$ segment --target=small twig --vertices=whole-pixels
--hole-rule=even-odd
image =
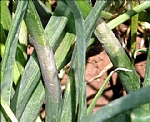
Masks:
[[[109,63],[98,75],[90,79],[88,82],[89,83],[98,78],[102,76],[104,72],[106,72],[107,71],[113,67],[113,64],[111,63]]]

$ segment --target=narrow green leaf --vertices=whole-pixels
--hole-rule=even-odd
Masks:
[[[20,79],[21,76],[25,66],[27,59],[26,46],[27,48],[27,29],[25,24],[24,21],[22,21],[20,30],[19,35],[19,42],[17,48],[16,55],[16,59],[14,69],[14,81],[15,85],[17,84]]]
[[[53,16],[57,16],[55,17],[59,16],[57,17],[63,16],[64,18],[64,16],[68,18],[68,23],[66,25],[65,30],[70,33],[75,33],[75,26],[73,14],[71,13],[70,9],[66,4],[64,1],[65,0],[58,0],[57,2],[57,6],[54,12]]]
[[[61,42],[65,34],[64,33],[65,31],[64,30],[66,25],[68,21],[67,17],[59,16],[52,16],[47,25],[46,24],[45,33],[50,45],[52,48],[55,54],[56,49],[60,46],[59,45]]]
[[[130,10],[123,14],[119,16],[107,23],[108,26],[112,29],[114,29],[116,27],[120,24],[124,22],[129,19],[136,14],[137,14],[150,7],[150,2],[148,1],[144,1],[144,2],[137,6],[132,10]],[[79,2],[79,8],[80,6],[80,4],[84,4],[84,8],[81,9],[80,7],[81,10],[83,14],[84,15],[88,15],[90,13],[90,9],[93,9],[89,6],[91,5],[86,4],[85,5],[83,1],[77,1],[78,4]],[[101,17],[105,16],[105,14],[103,12],[102,10]],[[142,20],[140,16],[139,20]],[[87,8],[88,5],[88,9],[83,9],[86,8]],[[146,16],[147,18],[150,16]]]
[[[41,20],[43,26],[45,27],[46,26],[48,21],[49,21],[50,18],[53,13],[52,12],[49,8],[45,7],[47,6],[45,5],[44,4],[42,1],[38,0],[34,0],[33,2],[37,11],[39,16],[40,16],[40,20]],[[45,0],[45,2],[46,2],[46,1]]]
[[[130,10],[123,14],[114,19],[108,23],[108,26],[112,29],[113,29],[117,26],[129,19],[136,14],[137,14],[146,9],[150,7],[150,1],[144,1],[144,2],[137,6],[131,10]]]
[[[81,0],[77,0],[76,2],[79,7],[81,12],[82,12],[83,18],[86,19],[86,18],[89,14],[92,9],[92,7],[90,6],[91,5],[86,2]]]
[[[131,122],[149,122],[150,120],[150,112],[146,111],[145,110],[141,108],[136,108],[138,109],[133,109],[130,114]]]
[[[149,86],[150,84],[150,42],[149,44],[148,52],[147,56],[146,65],[146,69],[145,73],[144,82],[143,86],[146,87],[144,86]],[[149,38],[149,42],[150,41],[150,37],[147,38]]]
[[[1,35],[0,48],[1,49],[0,52],[1,58],[3,58],[5,47],[6,35],[3,27],[0,23],[0,31],[1,29],[0,34]],[[0,80],[0,82],[1,82],[1,81]]]
[[[2,88],[1,93],[4,99],[8,105],[10,105],[10,101],[11,89],[13,81],[13,74],[14,76],[13,72],[14,68],[15,57],[17,46],[18,39],[18,35],[21,23],[25,13],[28,3],[28,1],[19,1],[18,6],[17,4],[17,8],[16,10],[14,19],[12,21],[10,29],[6,42],[5,46],[5,50],[4,55],[2,61],[1,73],[1,77],[2,83],[1,81],[1,86],[3,89]]]
[[[70,33],[66,33],[66,34],[62,41],[59,45],[59,46],[56,51],[54,57],[56,62],[56,66],[59,71],[61,68],[64,68],[62,67],[61,66],[63,61],[67,59],[64,58],[68,58],[66,56],[75,38],[75,35]],[[65,50],[64,48],[65,46]],[[61,55],[61,59],[60,57]]]
[[[10,27],[11,21],[11,16],[8,8],[5,1],[3,0],[1,1],[0,2],[1,10],[0,14],[1,18],[1,22],[0,20],[1,25],[5,31],[6,37],[7,35]]]
[[[138,20],[139,15],[137,14],[131,18],[131,42],[130,40],[131,47],[130,52],[131,50],[131,61],[134,66],[134,57],[133,59],[136,48],[136,40],[137,34]],[[132,8],[136,7],[136,5],[138,5],[137,1],[131,1],[132,3]]]
[[[1,104],[3,108],[7,114],[7,115],[10,119],[12,122],[18,122],[18,121],[15,116],[13,112],[11,110],[9,106],[5,101],[1,95]]]
[[[82,12],[84,19],[86,19],[86,18],[90,13],[90,12],[92,9],[92,7],[90,6],[91,5],[86,2],[81,0],[78,0],[76,1],[79,7]],[[114,15],[108,12],[104,11],[105,8],[104,8],[99,15],[100,16],[105,19],[111,19],[113,16]],[[109,1],[107,2],[112,2],[110,1]],[[94,6],[95,6],[95,5],[94,4]],[[91,17],[91,19],[92,19],[92,18]]]
[[[15,95],[16,97],[19,92],[18,99],[13,98],[13,100],[12,105],[13,104],[18,104],[15,109],[16,109],[16,113],[20,113],[25,109],[27,110],[22,113],[21,119],[23,119],[25,116],[31,116],[29,111],[28,111],[29,109],[23,107],[28,107],[23,105],[26,105],[29,101],[29,103],[31,102],[32,103],[34,101],[31,101],[31,94],[33,90],[33,89],[38,90],[33,86],[35,86],[40,78],[41,75],[39,75],[40,70],[39,65],[37,59],[37,55],[36,57],[35,52],[33,52],[33,53],[28,61],[25,69],[21,79],[20,84],[22,84],[23,85],[18,85],[17,88],[16,95]],[[58,22],[56,17],[54,17],[53,21],[51,20],[49,21],[54,22],[51,24],[49,23],[46,27],[45,33],[49,34],[52,33],[53,37],[53,38],[49,39],[49,42],[57,43],[57,39],[58,39],[56,35],[59,33],[60,33],[60,36],[63,30],[65,24],[65,20],[66,20],[63,16],[62,19],[59,17],[60,19],[58,20],[62,20],[64,21],[59,22]],[[56,63],[59,62],[57,66],[58,69],[60,69],[60,65],[62,60],[64,60],[61,58],[65,58],[62,55],[62,53],[60,53],[62,49],[63,48],[59,46],[57,50],[56,51],[55,57]],[[66,34],[68,36],[64,37],[64,40],[62,41],[67,41],[67,43],[70,45],[65,45],[65,43],[60,44],[60,45],[71,46],[71,43],[74,39],[72,34]],[[55,25],[55,26],[51,32],[50,30],[51,25]],[[57,30],[58,33],[54,33],[55,30],[58,29],[58,26],[62,28],[60,28],[59,27],[60,32]],[[35,110],[36,108],[31,107],[33,112],[34,110],[35,112],[35,114],[37,110]],[[70,48],[64,48],[63,51],[64,52]],[[39,92],[43,93],[43,90],[45,89],[40,89]],[[71,38],[73,40],[68,41],[68,40],[66,40]],[[62,24],[61,26],[57,25],[58,23]],[[22,86],[21,89],[18,87]],[[50,24],[50,27],[48,27],[49,25]],[[56,21],[57,24],[55,24]],[[50,37],[48,38],[52,37],[48,35]],[[64,55],[66,55],[65,52]],[[45,95],[44,93],[43,97]],[[17,102],[15,103],[13,103],[13,102]],[[54,47],[52,47],[53,48],[54,50]],[[22,107],[21,105],[22,103]],[[67,54],[67,51],[66,52]],[[40,98],[39,99],[40,101]],[[27,114],[28,112],[28,115]],[[24,114],[26,115],[23,115]]]
[[[75,118],[75,114],[77,110],[78,100],[80,100],[80,103],[84,106],[86,102],[83,102],[85,98],[85,82],[81,82],[82,81],[78,80],[78,71],[76,70],[77,64],[74,62],[76,62],[80,63],[77,61],[77,57],[80,53],[78,54],[77,51],[77,47],[75,46],[72,56],[70,70],[69,74],[69,78],[68,78],[66,87],[64,97],[63,106],[62,110],[64,110],[68,105],[68,109],[66,111],[62,111],[61,120],[65,122],[66,121],[74,121]],[[94,21],[96,21],[98,17],[100,12],[106,5],[106,3],[109,1],[103,1],[101,5],[99,1],[99,4],[94,9],[91,13],[92,13],[89,17],[89,19],[86,19],[84,24],[85,28],[84,26],[86,36],[84,37],[86,44],[85,42],[85,47],[88,46],[89,39],[91,36],[93,30],[94,32],[95,25],[94,27]],[[82,119],[80,118],[81,116],[85,115],[85,108],[82,110],[84,111],[80,117],[80,114],[78,119]],[[79,93],[80,91],[80,97],[82,97],[83,98],[78,98]],[[91,18],[91,15],[93,19],[92,20],[93,22],[91,22]],[[80,81],[82,85],[79,85],[78,81],[79,83]],[[81,49],[84,47],[80,47],[81,45],[78,48],[82,48]],[[70,1],[70,5],[71,3],[73,1]],[[75,73],[75,77],[74,74],[71,73]],[[84,51],[85,50],[81,51],[84,52]],[[75,81],[76,78],[76,83]],[[77,108],[72,108],[75,107]],[[75,105],[76,103],[76,107]],[[83,75],[84,77],[84,74]],[[73,96],[75,97],[72,97]]]
[[[29,3],[26,15],[25,16],[25,21],[26,25],[30,32],[30,35],[33,36],[34,39],[37,40],[37,43],[42,46],[46,46],[47,44],[47,42],[45,40],[46,38],[44,34],[43,35],[44,31],[44,30],[41,22],[37,12],[33,3],[33,1],[29,1]]]
[[[108,55],[115,68],[120,67],[125,68],[131,70],[132,70],[132,72],[128,72],[120,71],[118,73],[120,79],[127,92],[129,93],[136,90],[140,88],[140,81],[138,76],[134,68],[125,52],[118,40],[114,35],[110,28],[109,28],[101,18],[99,18],[95,32],[95,34],[100,42],[103,46],[104,49]]]
[[[85,87],[86,87],[85,84],[84,73],[85,75],[85,59],[86,43],[85,30],[83,17],[81,12],[78,6],[75,1],[71,1],[67,0],[66,1],[72,12],[74,16],[75,20],[76,36],[76,42],[75,47],[77,50],[78,51],[74,53],[77,53],[77,59],[75,63],[76,64],[75,69],[72,70],[75,70],[75,79],[77,83],[82,88],[79,88],[79,100],[80,100],[79,104],[79,108],[78,121],[85,115],[86,109],[86,100],[85,96],[86,98]],[[73,63],[72,61],[71,63]]]
[[[43,28],[38,15],[35,9],[34,5],[32,1],[30,1],[28,6],[28,10],[25,17],[25,20],[27,27],[28,28],[32,38],[30,38],[31,44],[32,42],[34,46],[37,54],[41,70],[43,79],[45,85],[46,103],[46,121],[57,121],[59,116],[59,110],[61,103],[61,92],[60,83],[58,77],[58,76],[54,59],[54,54],[53,56],[52,48],[50,47]]]
[[[86,48],[90,42],[89,41],[90,37],[91,39],[91,35],[94,31],[96,26],[96,23],[100,14],[102,10],[104,10],[105,7],[109,6],[110,2],[111,1],[97,1],[95,5],[90,13],[85,20],[85,24],[86,38]]]
[[[46,7],[50,9],[51,11],[52,9],[50,4],[51,2],[51,0],[46,0],[45,3]]]
[[[2,60],[1,73],[1,86],[2,88],[1,93],[4,99],[8,105],[10,105],[10,101],[12,85],[14,76],[14,71],[13,73],[14,68],[15,58],[17,46],[18,41],[18,37],[21,23],[23,18],[26,11],[27,5],[28,5],[28,1],[19,1],[16,9],[14,18],[11,23],[11,24],[7,38],[5,45],[5,50],[4,55]],[[7,11],[6,9],[6,13],[7,15]],[[3,2],[5,2],[4,0]],[[9,23],[9,20],[8,21]]]
[[[109,119],[108,119],[105,121],[103,122],[130,122],[131,120],[130,121],[129,111],[125,111],[127,112],[123,112]]]
[[[19,49],[18,54],[19,52],[18,56],[17,54],[18,58],[16,56],[16,60],[20,63],[21,66],[19,67],[18,65],[19,68],[20,73],[21,71],[21,75],[23,71],[26,63],[27,57],[27,52],[26,54],[27,48],[28,39],[27,41],[27,35],[28,31],[27,33],[27,28],[24,21],[22,21],[22,22],[19,35],[19,40],[18,49],[19,47],[18,51]]]
[[[35,88],[35,89],[32,93],[32,95],[29,100],[26,106],[26,107],[23,112],[19,121],[22,122],[34,122],[37,117],[39,114],[41,107],[42,106],[45,99],[45,92],[44,87],[42,81],[43,80],[40,80]]]
[[[58,121],[65,122],[74,122],[76,118],[76,108],[78,103],[76,102],[78,98],[76,97],[77,95],[77,91],[78,89],[76,87],[74,73],[76,72],[72,69],[70,69],[69,74],[70,78],[69,76],[67,80],[67,85],[66,85],[64,97],[63,102],[62,108],[60,112],[61,114],[60,120]]]
[[[7,114],[2,106],[3,105],[0,105],[0,109],[1,119],[2,122],[11,122],[11,121],[7,115]]]
[[[147,12],[143,11],[139,13],[139,21],[144,21],[150,23],[150,16],[147,16],[150,14]]]
[[[20,78],[21,75],[17,66],[17,62],[15,60],[14,69],[14,76],[13,80],[15,81],[13,81],[16,86],[18,82],[19,82]]]
[[[20,74],[22,74],[24,70],[25,65],[27,60],[27,54],[25,54],[25,49],[28,47],[25,45],[23,45],[19,43],[18,44],[16,55],[16,60],[17,66],[19,70]]]
[[[134,108],[138,107],[143,104],[148,103],[150,100],[150,94],[146,94],[150,92],[150,86],[146,87],[145,87],[131,93],[125,96],[113,101],[107,105],[103,107],[96,112],[88,115],[83,118],[82,121],[83,122],[102,122],[115,116],[118,115],[118,114]]]
[[[150,44],[149,42],[148,55],[147,53],[146,67],[145,74],[143,87],[150,86]],[[142,106],[142,108],[144,108],[146,110],[150,111],[150,101],[149,103]],[[150,37],[148,37],[148,38],[150,42]]]
[[[99,90],[92,101],[92,102],[88,108],[87,110],[87,114],[91,113],[96,104],[96,103],[104,90],[106,87],[106,86],[110,79],[113,73],[120,70],[125,71],[131,72],[132,71],[124,68],[118,68],[116,69],[110,73],[107,77]]]
[[[39,81],[40,75],[41,74],[40,71],[38,64],[38,61],[36,60],[35,59],[36,56],[35,53],[33,53],[28,62],[23,73],[20,81],[15,92],[15,94],[11,102],[11,106],[12,110],[15,114],[18,120],[21,116],[25,108],[27,103],[36,87]]]

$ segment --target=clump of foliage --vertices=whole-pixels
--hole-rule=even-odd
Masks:
[[[109,122],[117,121],[128,122],[148,122],[150,119],[150,85],[150,43],[148,49],[135,51],[135,35],[138,31],[136,26],[138,22],[137,16],[139,16],[140,21],[149,22],[150,19],[147,18],[150,6],[150,1],[144,1],[133,6],[127,11],[121,11],[115,18],[113,15],[116,11],[115,7],[122,5],[122,0],[112,1],[103,1],[98,0],[92,8],[86,0],[80,1],[76,0],[58,0],[56,9],[52,12],[47,0],[45,0],[45,4],[40,1],[35,1],[29,0],[23,1],[0,1],[1,7],[1,55],[2,59],[1,64],[1,110],[0,108],[2,122],[6,122],[10,121],[15,122],[40,122],[44,121],[40,117],[40,109],[45,99],[46,101],[46,112],[45,121],[48,122],[104,122],[102,121]],[[85,64],[86,50],[90,44],[94,42],[94,37],[99,40],[119,75],[120,80],[128,94],[125,96],[113,101],[93,114],[92,112],[97,100],[102,93],[113,72],[109,75],[92,102],[87,109],[86,96],[86,85],[84,77],[85,71]],[[132,40],[131,47],[132,63],[129,59],[123,48],[120,44],[118,40],[114,35],[111,29],[113,29],[120,24],[132,18],[131,29],[131,36]],[[139,78],[133,65],[134,61],[133,57],[139,51],[147,53],[147,58],[144,82],[142,86]],[[64,94],[62,97],[61,85],[58,76],[58,72],[65,67],[68,62],[70,62],[70,67]],[[29,41],[35,47],[35,51],[28,57],[26,50]],[[145,37],[149,42],[150,40],[150,34]],[[107,23],[103,20],[109,19]],[[132,5],[137,1],[132,1]],[[71,48],[73,44],[75,48]]]

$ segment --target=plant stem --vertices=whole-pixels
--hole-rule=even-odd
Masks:
[[[130,10],[123,14],[114,19],[108,23],[108,26],[112,29],[113,29],[117,26],[129,19],[134,15],[135,15],[146,9],[150,7],[150,1],[144,1],[144,2],[137,6],[131,10]]]
[[[150,36],[148,37],[149,45],[147,57],[146,68],[145,74],[143,87],[150,86]],[[146,110],[150,111],[150,102],[147,104],[142,105],[142,109],[143,108]]]
[[[58,75],[54,59],[54,57],[52,49],[49,45],[49,43],[44,32],[41,22],[34,5],[32,1],[30,1],[28,6],[28,10],[25,17],[25,21],[31,36],[30,40],[33,45],[34,45],[38,58],[41,69],[42,75],[44,82],[45,86],[46,102],[46,122],[52,121],[53,122],[58,121],[59,113],[59,111],[61,104],[62,97],[61,92],[60,82],[58,78]]]
[[[134,63],[134,53],[136,49],[136,38],[137,34],[138,20],[138,14],[137,14],[131,18],[131,50],[130,48],[131,52],[131,59],[133,65]],[[132,3],[132,8],[136,7],[137,6],[137,2],[133,0],[131,1]]]
[[[140,81],[138,76],[134,68],[129,59],[124,50],[120,44],[117,38],[116,38],[111,30],[101,18],[99,18],[95,32],[95,34],[98,39],[103,46],[104,49],[108,55],[115,68],[119,68],[118,67],[129,69],[133,71],[132,72],[128,72],[120,71],[118,73],[120,79],[127,92],[129,93],[136,90],[140,88]]]

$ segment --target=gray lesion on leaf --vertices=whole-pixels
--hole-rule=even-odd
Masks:
[[[52,100],[53,102],[54,100],[59,101],[57,100],[58,96],[62,96],[60,94],[55,91],[61,91],[61,88],[59,82],[58,75],[54,59],[54,57],[52,49],[47,45],[48,46],[43,46],[39,45],[37,41],[36,40],[36,39],[29,37],[31,43],[34,45],[38,58],[42,73],[42,75],[45,85],[46,88],[49,93],[50,96],[54,96],[54,97],[50,97],[54,99]],[[55,100],[54,98],[56,98]]]

